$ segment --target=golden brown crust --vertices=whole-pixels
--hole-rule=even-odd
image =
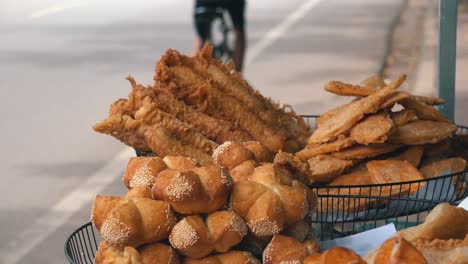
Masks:
[[[167,168],[172,169],[179,170],[183,172],[188,171],[196,167],[197,167],[197,161],[193,159],[188,157],[180,156],[165,156],[163,159],[167,167]]]
[[[467,161],[462,158],[448,158],[450,159],[445,159],[431,162],[421,167],[420,170],[425,178],[432,178],[441,176],[443,173],[448,174],[458,173],[464,171],[466,167]]]
[[[423,120],[430,120],[442,122],[451,122],[433,107],[424,103],[417,99],[413,96],[410,97],[405,99],[401,101],[401,103],[405,108],[414,110],[419,118]]]
[[[377,112],[379,113],[369,115],[364,118],[358,123],[350,129],[350,135],[357,143],[367,145],[371,143],[382,143],[386,141],[389,133],[391,132],[394,126],[393,122],[385,112]]]
[[[409,147],[398,155],[390,158],[391,159],[401,160],[405,160],[407,161],[415,167],[417,168],[419,165],[421,161],[424,151],[424,147],[420,145],[414,145],[416,146],[411,146]]]
[[[377,156],[382,154],[389,153],[401,147],[400,145],[396,145],[384,143],[374,143],[376,144],[362,145],[355,145],[341,150],[336,152],[332,152],[331,155],[337,158],[348,160],[359,160],[363,159]]]
[[[161,158],[157,157],[134,157],[129,160],[127,165],[123,179],[124,183],[129,189],[137,187],[152,187],[158,174],[162,171],[167,168],[166,164]]]
[[[389,138],[389,142],[396,144],[415,145],[428,144],[432,144],[437,143],[443,140],[452,136],[457,129],[455,125],[445,122],[440,122],[425,120],[416,120],[399,127]]]
[[[275,155],[274,163],[278,166],[285,169],[292,173],[293,177],[305,184],[311,184],[315,182],[308,163],[303,161],[298,157],[290,153],[280,151]]]
[[[342,174],[352,166],[353,162],[349,160],[345,160],[334,157],[330,155],[318,155],[308,160],[309,167],[311,172],[311,176],[312,182],[327,183],[331,181],[335,178]]]
[[[308,257],[304,259],[304,264],[333,264],[337,263],[350,264],[366,264],[366,262],[358,255],[352,251],[343,247],[333,247],[320,254],[313,255]]]
[[[97,264],[148,264],[143,262],[141,257],[139,253],[135,248],[131,247],[126,247],[122,250],[118,250],[118,249],[110,246],[104,241],[102,241],[99,246],[95,258],[94,263]]]
[[[217,165],[226,167],[229,171],[238,165],[248,160],[254,160],[255,158],[254,154],[247,148],[242,144],[237,142],[233,142],[229,141],[222,144],[214,150],[212,157],[214,161]]]
[[[404,125],[412,120],[416,117],[416,113],[414,110],[408,109],[403,109],[402,111],[396,112],[391,113],[391,119],[392,119],[395,126],[396,127],[400,127]]]
[[[206,222],[198,215],[187,216],[175,225],[170,235],[169,240],[172,246],[179,251],[182,255],[193,258],[202,258],[208,256],[212,251],[221,252],[227,252],[234,246],[240,243],[247,233],[247,227],[243,219],[238,215],[229,211],[220,211],[208,215]]]
[[[317,254],[318,250],[314,251],[313,249],[314,247],[309,243],[302,243],[290,237],[282,235],[275,235],[265,249],[262,256],[264,264],[287,263],[302,263],[303,261],[308,255]],[[315,248],[318,248],[318,246],[315,242]],[[308,251],[308,249],[312,249],[312,252]]]
[[[369,95],[376,91],[374,88],[371,88],[367,86],[354,85],[337,81],[330,81],[325,85],[324,89],[329,92],[339,95],[346,96],[360,96],[364,97]]]
[[[235,264],[239,263],[248,264],[260,264],[260,261],[257,259],[250,253],[246,251],[231,251],[226,253],[214,255],[201,259],[197,259],[185,258],[182,263],[187,264]]]
[[[300,151],[296,153],[296,155],[304,160],[310,159],[311,158],[320,154],[324,154],[341,150],[342,149],[349,147],[355,144],[357,142],[352,138],[341,135],[339,136],[338,136],[336,140],[327,143],[307,145],[305,148]]]
[[[248,180],[256,167],[259,166],[257,162],[253,160],[247,160],[233,168],[229,172],[232,178],[234,183],[235,183]]]
[[[417,264],[426,264],[428,263],[422,254],[411,243],[400,237],[395,237],[387,240],[381,245],[375,257],[371,263],[378,264],[390,264],[395,263],[408,264],[412,263]]]
[[[160,173],[152,189],[153,197],[157,199],[161,199],[169,203],[176,212],[183,214],[196,214],[213,212],[221,208],[225,205],[232,184],[232,180],[228,174],[220,167],[212,165],[203,167],[195,168],[185,172],[168,169]]]
[[[370,161],[365,164],[367,168],[371,174],[373,182],[380,184],[398,182],[396,183],[411,181],[420,180],[424,179],[423,175],[412,165],[408,161],[404,160],[383,160],[377,161]],[[420,187],[424,186],[425,183],[417,183],[409,185],[403,185],[398,192],[405,193],[409,192],[412,194],[416,192]],[[386,189],[389,187],[383,187]]]
[[[180,262],[179,256],[173,248],[165,244],[161,243],[152,243],[154,244],[149,244],[142,247],[138,249],[142,260],[142,264],[179,264]]]
[[[268,149],[259,142],[257,141],[248,141],[246,142],[242,142],[243,145],[254,154],[255,158],[257,162],[273,162],[274,154]]]

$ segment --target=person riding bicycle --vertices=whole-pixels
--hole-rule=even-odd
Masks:
[[[194,40],[193,49],[193,55],[200,50],[208,39],[211,30],[210,25],[200,14],[197,14],[197,8],[215,8],[220,7],[226,10],[231,18],[233,26],[234,38],[234,50],[232,56],[234,67],[236,71],[241,72],[242,70],[243,63],[246,46],[245,21],[245,0],[195,0],[194,15],[194,22],[197,35]]]

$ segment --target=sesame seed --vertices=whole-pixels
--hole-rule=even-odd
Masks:
[[[247,226],[242,218],[238,215],[233,213],[233,214],[227,226],[227,230],[231,230],[235,232],[241,236],[242,237],[243,237],[247,235],[248,230]]]
[[[212,157],[214,161],[215,164],[218,164],[218,157],[234,143],[233,141],[227,141],[217,147],[213,152]]]
[[[248,223],[248,225],[250,229],[255,235],[260,236],[272,236],[279,233],[281,231],[281,227],[280,227],[274,222],[266,218],[261,218],[263,219],[257,219]]]
[[[130,228],[118,219],[111,216],[106,219],[102,225],[101,230],[101,237],[111,245],[116,246],[123,246],[127,244],[129,239],[130,233]]]
[[[194,246],[198,241],[200,239],[195,229],[190,225],[186,219],[187,218],[185,218],[175,225],[169,237],[169,240],[172,246],[177,249],[184,249],[191,246]]]
[[[165,190],[167,197],[171,200],[176,202],[178,201],[182,201],[190,196],[190,195],[193,191],[193,188],[187,180],[186,177],[179,172],[179,174],[174,177],[169,185],[167,186]]]
[[[154,178],[152,170],[146,163],[145,165],[137,169],[134,174],[129,184],[131,188],[142,187],[151,187],[154,183]]]

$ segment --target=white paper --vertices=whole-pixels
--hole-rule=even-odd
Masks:
[[[466,210],[468,210],[468,197],[464,199],[458,206],[459,207],[461,207],[465,209]]]
[[[367,252],[377,247],[396,233],[396,229],[393,223],[384,226],[363,232],[353,235],[345,237],[332,240],[324,241],[320,242],[320,247],[323,251],[332,247],[337,246],[345,247],[352,250],[358,254],[363,257]]]

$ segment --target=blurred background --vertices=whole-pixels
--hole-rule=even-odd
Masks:
[[[67,237],[79,226],[89,221],[92,199],[96,193],[118,195],[125,192],[121,178],[127,159],[135,154],[122,144],[110,137],[95,133],[91,127],[107,115],[108,106],[119,97],[125,97],[130,91],[130,85],[124,78],[131,74],[139,83],[152,84],[155,63],[169,47],[190,55],[194,33],[192,17],[193,0],[136,0],[132,1],[88,0],[3,0],[0,4],[0,84],[2,103],[0,104],[2,145],[0,169],[2,176],[0,210],[0,263],[64,263],[63,245]],[[383,74],[387,79],[405,71],[410,77],[404,88],[420,95],[436,95],[436,84],[438,1],[408,0],[377,1],[371,0],[293,0],[287,1],[259,0],[247,1],[246,18],[247,46],[244,76],[254,88],[282,103],[291,104],[299,114],[318,114],[347,100],[324,92],[322,86],[331,79],[357,83],[370,75]],[[468,88],[468,1],[459,1],[456,97],[456,123],[468,125]]]

